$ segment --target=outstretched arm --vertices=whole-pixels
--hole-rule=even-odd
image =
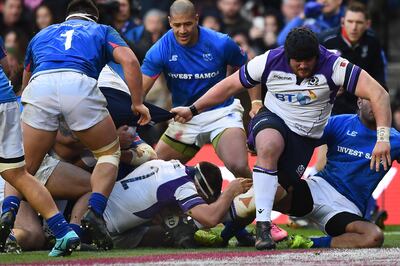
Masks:
[[[142,75],[139,64],[138,60],[133,52],[129,47],[120,46],[113,49],[113,54],[114,60],[122,66],[124,73],[125,79],[131,94],[132,102],[132,109],[135,114],[140,114],[140,119],[138,120],[138,124],[143,125],[147,124],[151,119],[148,108],[144,106],[143,102],[143,98]]]
[[[355,91],[355,95],[359,97],[370,101],[376,122],[378,138],[372,154],[371,162],[370,166],[372,170],[375,166],[376,171],[379,171],[379,166],[381,159],[385,170],[391,165],[389,136],[392,118],[391,112],[389,95],[383,87],[365,71],[362,70],[359,77]]]
[[[215,85],[201,97],[191,106],[192,110],[188,107],[180,107],[174,108],[170,111],[176,114],[175,119],[177,121],[183,123],[190,120],[194,114],[193,112],[193,108],[195,109],[195,113],[199,113],[225,101],[225,100],[239,92],[243,87],[240,81],[239,76],[239,70],[232,75],[227,77]]]
[[[215,226],[222,221],[226,213],[230,207],[233,200],[237,195],[244,193],[248,191],[252,185],[252,179],[238,178],[230,182],[227,188],[218,199],[217,201],[209,205],[207,204],[201,204],[194,207],[188,211],[188,215],[206,227],[210,228]]]

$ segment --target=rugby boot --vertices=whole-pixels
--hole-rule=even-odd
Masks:
[[[312,247],[314,243],[313,242],[312,240],[307,237],[300,235],[295,235],[288,237],[288,239],[287,248],[296,249],[307,249]]]
[[[53,257],[65,256],[69,256],[72,252],[74,250],[79,246],[80,242],[80,240],[77,234],[72,230],[71,229],[64,237],[57,239],[55,244],[48,256]]]
[[[276,245],[271,235],[271,222],[267,221],[263,222],[257,221],[256,224],[256,239],[255,246],[257,250],[266,250],[275,249]]]
[[[81,225],[84,231],[87,231],[93,242],[99,249],[105,250],[109,250],[113,248],[113,243],[108,231],[107,230],[105,222],[102,216],[96,214],[90,207],[84,215],[81,221]]]
[[[8,237],[5,243],[4,252],[7,253],[18,254],[22,253],[22,249],[17,242],[17,240],[14,235],[12,231],[11,232]]]
[[[0,218],[0,252],[4,252],[5,246],[6,241],[9,236],[14,225],[15,220],[15,216],[13,211],[11,210],[2,214]]]
[[[163,225],[166,231],[167,237],[171,238],[172,242],[175,247],[184,248],[196,248],[197,246],[195,239],[195,233],[197,229],[192,218],[184,214],[168,214],[163,217]]]
[[[271,234],[272,238],[276,243],[285,240],[288,236],[288,235],[287,231],[283,229],[276,225],[277,224],[272,223],[271,228]]]
[[[235,236],[238,242],[238,246],[241,247],[250,247],[255,245],[255,237],[249,232],[245,229],[243,229],[240,234],[236,234]]]

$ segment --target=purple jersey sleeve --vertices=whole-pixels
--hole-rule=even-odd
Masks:
[[[206,204],[204,200],[198,195],[197,191],[193,182],[187,182],[178,188],[175,193],[175,197],[178,202],[179,205],[183,212],[187,212],[194,207],[198,205],[205,204]]]

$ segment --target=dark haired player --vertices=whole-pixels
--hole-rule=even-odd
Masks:
[[[305,28],[295,28],[288,35],[284,46],[268,51],[264,54],[254,58],[233,75],[220,82],[193,104],[190,108],[186,107],[175,108],[171,111],[177,113],[175,120],[182,122],[190,120],[193,115],[221,102],[244,88],[251,88],[260,83],[267,91],[264,101],[264,105],[253,119],[250,134],[250,139],[253,143],[257,152],[257,160],[253,170],[253,178],[255,195],[256,211],[256,248],[261,250],[274,248],[275,244],[270,235],[271,213],[278,183],[286,190],[300,179],[306,169],[315,147],[319,145],[323,131],[329,117],[336,94],[340,87],[357,96],[371,101],[372,109],[375,115],[378,132],[389,135],[391,119],[389,96],[382,86],[363,70],[319,45],[317,38],[314,33]],[[379,170],[379,163],[382,159],[386,169],[390,156],[390,144],[379,137],[371,155],[371,166]]]

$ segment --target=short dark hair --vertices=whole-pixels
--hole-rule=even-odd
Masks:
[[[205,192],[205,196],[209,198],[205,200],[209,203],[213,202],[217,200],[221,193],[222,187],[222,174],[219,167],[209,162],[201,162],[195,167],[198,172],[196,174],[196,178],[201,190]],[[212,191],[207,188],[210,187]],[[202,176],[197,176],[199,174]],[[205,180],[200,179],[204,178]]]
[[[319,44],[317,36],[310,29],[303,27],[298,27],[291,30],[287,36],[286,40],[284,45],[285,53],[288,59],[294,59],[299,61],[319,56]]]
[[[84,13],[89,15],[95,18],[95,20],[98,20],[99,16],[99,11],[95,3],[91,0],[73,0],[68,4],[67,11],[67,16],[76,13]]]
[[[365,17],[366,20],[368,20],[370,19],[370,15],[368,10],[365,4],[362,3],[358,1],[351,1],[348,5],[346,9],[345,15],[347,11],[358,12],[362,13]]]

